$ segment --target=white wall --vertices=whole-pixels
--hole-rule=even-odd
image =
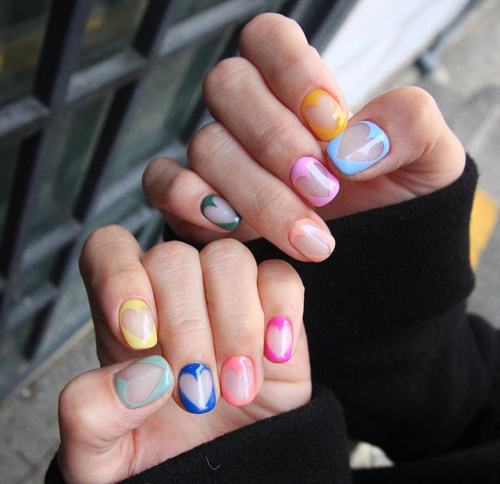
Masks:
[[[380,83],[397,70],[411,62],[428,46],[439,32],[454,19],[468,0],[359,0],[356,6],[323,53],[323,57],[335,75],[353,111],[357,110],[367,101],[367,97]]]

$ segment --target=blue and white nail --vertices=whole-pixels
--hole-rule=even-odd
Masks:
[[[386,133],[377,125],[370,121],[361,121],[347,128],[338,136],[328,143],[326,151],[331,160],[340,171],[347,175],[352,175],[363,171],[370,167],[378,162],[388,154],[390,147],[389,139]]]
[[[180,372],[179,377],[179,390],[182,402],[185,410],[191,413],[200,414],[208,412],[214,408],[216,400],[212,374],[209,368],[202,363],[194,363],[186,365]]]

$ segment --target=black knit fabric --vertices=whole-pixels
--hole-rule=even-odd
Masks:
[[[477,177],[475,165],[468,159],[463,176],[450,186],[425,197],[328,222],[337,244],[334,254],[325,262],[316,264],[293,261],[262,238],[247,244],[258,261],[280,257],[293,264],[301,275],[306,289],[305,322],[309,340],[315,395],[309,405],[235,431],[174,458],[127,481],[136,483],[183,482],[258,482],[409,483],[500,483],[500,336],[483,319],[465,314],[465,300],[472,290],[474,278],[469,263],[469,219]],[[348,436],[380,446],[396,464],[389,468],[349,471],[346,429]],[[57,466],[53,463],[46,482],[56,482]],[[179,239],[166,227],[165,240]]]

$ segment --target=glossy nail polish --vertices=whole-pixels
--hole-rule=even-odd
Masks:
[[[304,98],[301,105],[301,112],[308,126],[319,140],[324,141],[329,141],[334,138],[346,128],[348,119],[339,105],[329,93],[321,89],[315,89],[307,94]]]
[[[310,260],[314,262],[319,262],[324,260],[333,252],[335,245],[335,239],[329,234],[325,233],[323,229],[319,227],[316,223],[309,219],[301,219],[294,224],[289,234],[289,241],[298,251]]]
[[[173,376],[170,367],[165,359],[158,355],[154,355],[142,359],[135,362],[118,372],[115,376],[115,388],[120,399],[128,408],[137,408],[152,402],[164,394],[171,388],[173,381]]]
[[[361,121],[349,127],[335,139],[328,143],[327,150],[327,154],[335,165],[343,174],[352,175],[358,173],[367,169],[382,159],[388,154],[390,147],[390,143],[387,135],[381,128],[371,121]]]
[[[126,341],[131,348],[140,350],[154,347],[157,343],[157,336],[156,327],[152,312],[148,305],[143,300],[133,299],[124,302],[121,307],[119,313],[119,322],[122,333]]]
[[[231,206],[226,200],[216,195],[209,195],[202,200],[201,207],[201,212],[209,221],[226,230],[231,231],[237,228],[242,220],[240,216]]]
[[[291,323],[286,317],[275,317],[270,320],[267,326],[265,340],[265,347],[264,352],[267,359],[275,363],[280,363],[287,362],[291,357],[293,338],[293,332]]]
[[[184,408],[190,413],[199,414],[205,413],[213,409],[216,403],[215,391],[214,388],[212,374],[209,368],[202,363],[193,363],[185,366],[181,371],[179,375],[179,391]]]
[[[231,405],[240,406],[246,405],[252,401],[255,395],[255,383],[254,368],[252,360],[244,355],[230,358],[224,362],[221,374],[221,390],[223,398]]]
[[[292,167],[290,173],[290,179],[292,184],[300,194],[304,196],[313,206],[320,207],[325,205],[335,198],[339,190],[339,182],[318,160],[312,157],[302,157],[295,162]]]

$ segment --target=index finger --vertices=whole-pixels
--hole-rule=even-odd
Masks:
[[[348,106],[343,94],[335,78],[314,47],[310,46],[300,26],[293,20],[278,14],[269,13],[258,16],[246,25],[241,34],[239,47],[241,55],[257,67],[273,94],[307,126],[320,141],[330,141],[346,128],[348,117]],[[275,53],[282,52],[281,56]]]

